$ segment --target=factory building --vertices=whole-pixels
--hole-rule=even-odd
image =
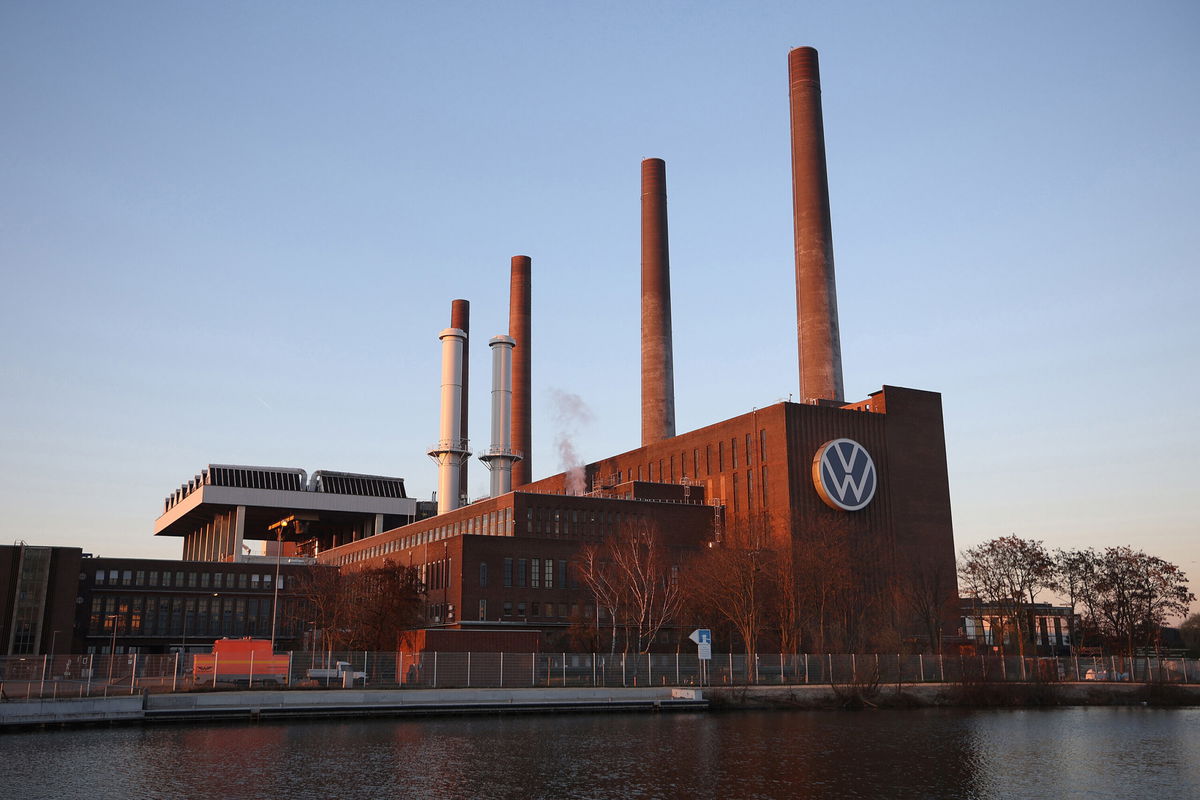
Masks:
[[[676,433],[665,162],[655,158],[642,161],[641,367],[642,447],[534,481],[528,456],[531,445],[529,359],[531,348],[531,259],[520,255],[512,259],[509,332],[511,368],[503,358],[494,359],[492,444],[483,458],[511,475],[511,483],[493,480],[493,497],[464,507],[458,482],[469,451],[465,428],[463,355],[469,338],[461,326],[443,330],[441,439],[430,453],[439,463],[439,516],[318,554],[319,561],[351,570],[392,561],[419,567],[429,590],[429,624],[465,626],[527,622],[546,629],[593,610],[570,568],[581,548],[617,531],[612,521],[633,518],[653,527],[683,559],[703,547],[766,548],[802,561],[818,539],[835,530],[861,586],[882,596],[917,571],[945,578],[945,631],[954,631],[954,550],[941,397],[933,392],[886,385],[863,400],[846,402],[844,394],[818,61],[812,47],[791,51],[789,65],[800,403],[782,402],[684,433]]]

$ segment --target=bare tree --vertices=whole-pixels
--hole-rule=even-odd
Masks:
[[[387,560],[381,566],[357,571],[341,571],[331,568],[308,571],[295,589],[302,600],[308,622],[322,633],[326,646],[333,650],[357,650],[390,651],[395,649],[400,632],[423,624],[422,611],[424,591],[416,569]]]
[[[948,603],[956,596],[953,573],[941,560],[925,559],[911,565],[901,573],[898,584],[900,601],[916,622],[921,626],[933,652],[942,653],[941,633],[946,616]]]
[[[726,546],[709,548],[693,559],[688,566],[688,589],[693,598],[710,613],[729,621],[742,640],[746,654],[751,660],[757,651],[759,638],[769,617],[772,596],[774,588],[772,561],[775,554],[765,549],[742,549]]]
[[[1011,628],[1021,656],[1025,655],[1027,642],[1031,639],[1032,627],[1028,611],[1040,592],[1051,585],[1053,574],[1050,558],[1040,541],[1022,539],[1012,535],[988,541],[963,553],[959,568],[962,585],[968,594],[994,609],[1004,628]]]
[[[1096,611],[1095,606],[1100,557],[1092,548],[1075,550],[1056,549],[1052,556],[1053,566],[1051,588],[1067,599],[1071,614],[1068,623],[1071,648],[1083,647],[1087,630],[1095,630]],[[1082,616],[1083,626],[1076,626],[1076,616]]]
[[[618,572],[608,556],[606,544],[587,543],[580,551],[578,571],[579,578],[592,593],[596,610],[596,627],[598,631],[600,611],[607,612],[610,629],[610,652],[615,654],[618,640],[617,632],[618,624],[624,603],[624,598]]]
[[[1159,631],[1169,617],[1186,615],[1196,596],[1189,591],[1186,576],[1176,565],[1127,546],[1106,549],[1099,559],[1095,590],[1095,605],[1096,621],[1103,632],[1123,645],[1127,654],[1133,656],[1138,646],[1144,647],[1156,642]]]
[[[637,652],[646,653],[662,628],[676,617],[681,607],[682,591],[679,579],[679,565],[662,544],[656,527],[641,521],[634,521],[625,525],[616,537],[607,541],[608,551],[625,600],[626,617],[630,629],[636,636]]]

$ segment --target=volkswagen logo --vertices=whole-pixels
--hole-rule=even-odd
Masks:
[[[840,438],[825,443],[818,450],[813,458],[812,472],[814,485],[822,500],[832,508],[848,511],[856,511],[865,507],[872,499],[875,493],[877,482],[876,468],[870,455],[860,444],[850,439]]]

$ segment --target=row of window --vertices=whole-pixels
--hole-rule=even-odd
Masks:
[[[625,471],[617,470],[616,483],[632,480],[671,483],[675,482],[677,465],[679,478],[699,478],[701,473],[701,450],[693,447],[689,460],[687,451],[681,451],[677,460],[675,455],[648,462],[643,472],[643,464]],[[739,466],[739,437],[732,437],[729,441],[727,450],[725,440],[717,442],[715,452],[712,444],[705,445],[703,452],[704,473],[708,476],[726,471],[726,461],[730,470],[737,470]],[[750,468],[754,450],[752,433],[746,433],[741,451],[743,465]],[[759,463],[766,463],[766,429],[759,429],[758,455]],[[714,451],[716,467],[714,471]],[[691,469],[689,474],[689,461]]]
[[[217,597],[161,597],[149,595],[126,597],[93,597],[88,626],[88,635],[145,636],[174,636],[204,638],[252,636],[270,636],[273,618],[273,598]],[[291,636],[294,618],[294,601],[281,597],[276,621],[277,635]]]
[[[178,571],[110,570],[97,569],[95,575],[95,586],[118,586],[196,588],[261,589],[272,590],[274,576],[269,573],[263,574]],[[279,589],[284,589],[284,576],[280,574]]]
[[[513,617],[526,618],[548,618],[564,620],[581,618],[587,620],[592,619],[596,610],[591,604],[565,603],[556,603],[536,601],[507,601],[503,601],[501,619]],[[487,620],[487,601],[482,598],[479,602],[479,620]]]
[[[546,589],[563,588],[578,588],[574,565],[564,559],[520,558],[504,557],[503,562],[502,582],[505,588],[517,587],[522,588]],[[479,588],[487,588],[489,579],[488,564],[482,560],[479,565]]]
[[[389,554],[427,543],[467,534],[480,535],[513,536],[512,508],[506,507],[488,513],[434,527],[424,531],[414,533],[352,552],[337,558],[335,564],[342,565],[354,563]]]

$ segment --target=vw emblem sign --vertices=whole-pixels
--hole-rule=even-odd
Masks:
[[[860,444],[850,439],[840,438],[825,443],[818,450],[813,460],[812,471],[814,485],[822,500],[832,508],[848,511],[857,511],[868,505],[873,498],[877,484],[877,471],[871,456]]]

